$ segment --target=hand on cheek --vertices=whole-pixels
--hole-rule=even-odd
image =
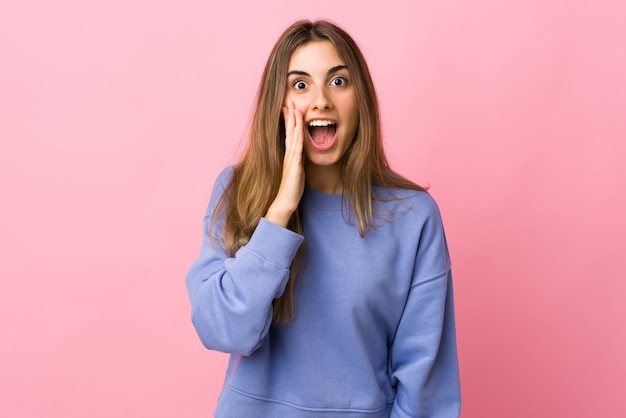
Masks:
[[[265,218],[281,226],[286,227],[291,216],[298,206],[304,190],[303,146],[304,134],[304,128],[303,115],[301,111],[295,107],[294,101],[288,101],[282,110],[285,124],[285,153],[283,163],[283,171],[281,181],[278,192],[267,213]]]

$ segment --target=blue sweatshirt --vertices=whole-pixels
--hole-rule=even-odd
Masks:
[[[360,418],[459,417],[460,396],[450,263],[439,210],[428,193],[409,190],[393,190],[394,198],[380,204],[376,226],[362,238],[340,195],[323,194],[306,187],[300,206],[304,237],[262,218],[248,243],[231,258],[207,236],[208,226],[216,204],[232,174],[230,167],[218,177],[204,222],[204,239],[200,255],[187,274],[187,286],[192,306],[192,321],[203,344],[210,349],[231,353],[226,376],[215,414],[217,418],[289,417]],[[297,314],[292,324],[272,326],[272,300],[282,294],[289,276],[289,266],[306,236],[306,262],[296,290]],[[384,199],[392,196],[378,188],[377,194]]]

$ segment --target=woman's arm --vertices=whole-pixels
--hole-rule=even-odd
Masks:
[[[272,320],[272,301],[282,295],[290,275],[290,266],[304,237],[286,229],[290,218],[298,206],[304,189],[303,148],[303,114],[295,106],[290,100],[283,108],[286,135],[282,177],[277,195],[246,245],[240,248],[232,258],[217,243],[221,242],[221,237],[216,235],[212,241],[208,236],[211,217],[227,183],[231,171],[225,170],[217,180],[204,222],[204,239],[200,255],[187,275],[187,286],[192,305],[192,321],[203,343],[207,348],[227,352],[249,355],[259,347],[267,334]],[[219,226],[214,232],[219,233]]]
[[[230,174],[227,169],[217,180],[204,222],[204,237],[200,254],[187,275],[186,283],[192,307],[192,321],[202,342],[207,348],[225,352],[249,355],[259,347],[267,334],[272,320],[272,301],[281,295],[289,277],[289,268],[303,237],[262,218],[259,223],[249,242],[238,250],[234,257],[230,257],[219,244],[221,240],[219,234],[212,241],[208,235],[211,216]]]
[[[461,404],[453,300],[452,277],[446,242],[438,210],[433,202],[432,212],[425,224],[420,235],[413,280],[404,309],[391,349],[391,366],[392,382],[396,387],[397,392],[391,416],[393,418],[425,417],[434,418],[455,418],[459,416]]]

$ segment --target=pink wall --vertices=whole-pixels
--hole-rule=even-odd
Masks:
[[[244,133],[264,59],[280,32],[297,17],[329,17],[344,26],[359,41],[370,63],[381,97],[387,146],[395,168],[419,182],[429,183],[442,209],[455,267],[457,318],[465,418],[506,417],[626,417],[623,399],[626,379],[626,269],[625,174],[626,140],[626,9],[623,1],[496,0],[420,2],[308,2],[238,2],[115,0],[104,2],[30,0],[0,3],[0,321],[0,417],[207,417],[216,401],[227,357],[203,350],[190,324],[184,276],[199,249],[201,220],[215,174],[233,159]]]

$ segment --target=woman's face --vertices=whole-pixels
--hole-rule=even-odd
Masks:
[[[351,75],[345,64],[340,58],[334,46],[328,41],[314,41],[304,45],[294,52],[289,63],[285,98],[284,102],[291,100],[303,114],[304,130],[304,152],[308,164],[321,167],[326,166],[337,166],[354,139],[358,124],[359,118],[356,94]]]

